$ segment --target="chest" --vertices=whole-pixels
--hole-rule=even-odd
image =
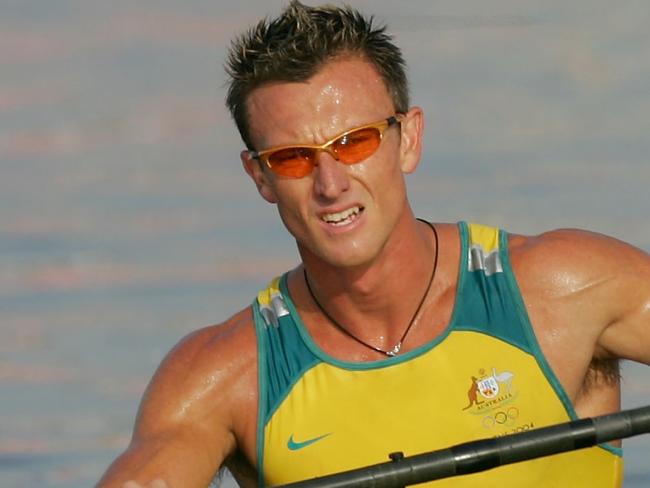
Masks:
[[[268,414],[261,432],[261,465],[269,484],[284,483],[365,465],[388,461],[388,454],[398,450],[410,455],[442,448],[472,439],[498,436],[527,430],[568,419],[568,415],[555,390],[534,357],[502,341],[472,332],[454,332],[444,338],[430,350],[413,357],[381,367],[354,370],[331,364],[320,363],[307,370]]]

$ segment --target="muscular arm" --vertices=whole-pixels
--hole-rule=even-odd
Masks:
[[[576,230],[560,230],[532,238],[515,236],[511,240],[511,253],[516,275],[537,337],[543,351],[579,413],[592,415],[616,409],[618,402],[618,388],[601,375],[602,383],[594,385],[593,366],[606,364],[617,359],[629,359],[650,364],[650,255],[622,242],[602,235]],[[586,384],[595,390],[586,394]]]
[[[243,311],[224,324],[203,329],[190,335],[178,344],[163,361],[146,391],[139,410],[132,439],[128,449],[110,466],[97,488],[121,488],[129,479],[145,485],[156,479],[163,479],[170,488],[206,487],[221,466],[231,454],[240,449],[250,435],[243,426],[256,423],[250,416],[254,412],[256,380],[255,340],[248,311]]]
[[[604,328],[599,338],[596,352],[598,356],[628,359],[644,363],[650,365],[650,256],[643,252],[630,246],[617,242],[613,246],[609,272],[611,276],[607,288],[608,293],[611,298],[612,316]]]

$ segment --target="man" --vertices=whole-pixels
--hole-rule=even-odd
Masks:
[[[263,199],[276,205],[284,224],[296,240],[302,263],[260,292],[255,303],[219,325],[197,331],[181,341],[161,364],[143,399],[130,448],[115,461],[98,485],[102,487],[207,487],[221,466],[228,466],[242,486],[275,485],[385,461],[389,452],[419,453],[474,439],[504,435],[582,417],[617,411],[620,399],[616,361],[621,357],[650,364],[650,256],[612,238],[580,231],[553,231],[537,237],[516,236],[477,224],[432,224],[414,218],[403,179],[419,165],[422,144],[423,112],[409,105],[402,56],[388,36],[353,9],[332,7],[310,8],[293,1],[277,20],[262,22],[233,44],[229,61],[231,81],[228,103],[246,146],[240,158]],[[622,475],[621,452],[617,445],[604,445],[439,482],[435,486],[495,486],[551,486],[618,486]]]

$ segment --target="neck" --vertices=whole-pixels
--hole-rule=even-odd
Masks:
[[[323,308],[345,326],[348,331],[366,339],[376,339],[375,345],[390,347],[398,340],[412,317],[425,290],[431,274],[435,249],[433,234],[428,225],[418,221],[411,215],[399,222],[378,256],[370,262],[363,265],[343,268],[329,265],[304,249],[300,249],[304,265],[314,292]]]

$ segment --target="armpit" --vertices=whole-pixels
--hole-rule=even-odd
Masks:
[[[227,458],[225,465],[237,482],[241,488],[254,488],[258,486],[257,480],[258,476],[256,469],[252,466],[246,457],[239,451],[237,451]],[[220,477],[224,476],[224,468],[219,473]]]
[[[605,386],[609,387],[618,385],[620,382],[620,373],[619,362],[617,359],[603,358],[593,358],[585,375],[582,387],[582,395],[590,391],[594,388]]]

